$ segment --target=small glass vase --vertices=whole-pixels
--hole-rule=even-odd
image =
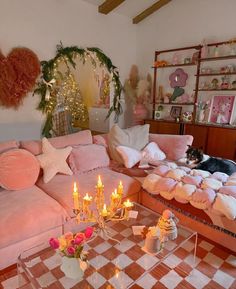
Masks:
[[[60,267],[63,272],[64,272],[65,276],[69,278],[78,280],[79,281],[83,279],[84,271],[83,269],[87,269],[85,268],[82,269],[81,263],[85,263],[78,258],[70,258],[66,256],[63,256],[62,259],[62,263]]]
[[[205,116],[205,110],[200,110],[199,112],[198,121],[200,122],[204,122]]]

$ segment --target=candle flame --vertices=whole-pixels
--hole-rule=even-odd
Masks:
[[[74,192],[78,192],[76,191],[78,190],[76,182],[74,182]]]
[[[106,210],[106,204],[104,204],[103,209],[104,210]]]
[[[101,176],[99,174],[98,177],[98,181],[97,185],[100,186],[102,186]]]
[[[119,186],[123,186],[122,181],[120,179]]]

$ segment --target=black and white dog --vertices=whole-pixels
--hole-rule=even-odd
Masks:
[[[236,172],[236,164],[235,162],[231,160],[213,157],[208,156],[203,153],[202,149],[195,148],[191,146],[189,146],[186,152],[186,163],[190,165],[191,165],[192,168],[199,169],[207,171],[211,173],[218,172],[222,172],[227,174],[230,175]]]

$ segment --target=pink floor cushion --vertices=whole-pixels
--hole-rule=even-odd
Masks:
[[[100,145],[92,144],[88,145],[81,145],[73,148],[71,153],[69,157],[69,163],[71,170],[72,168],[73,173],[81,173],[98,168],[106,167],[110,165],[109,164],[110,160],[107,152],[105,147]]]
[[[203,180],[201,186],[202,189],[209,188],[210,188],[214,190],[219,190],[222,186],[223,185],[222,182],[219,181],[213,178],[206,178],[204,179]]]
[[[166,177],[171,178],[177,181],[181,181],[182,177],[183,177],[187,174],[186,173],[184,170],[178,169],[173,169],[169,171],[166,175]]]
[[[49,195],[61,204],[72,217],[73,213],[73,201],[72,196],[73,188],[73,184],[76,180],[78,187],[79,193],[83,196],[87,193],[94,197],[96,191],[95,187],[97,183],[98,175],[100,175],[103,185],[104,183],[105,200],[108,205],[110,202],[111,194],[118,185],[121,179],[123,184],[124,190],[124,197],[133,195],[140,191],[141,187],[140,182],[128,176],[115,172],[108,168],[99,168],[101,169],[94,170],[81,174],[76,174],[72,176],[60,175],[56,175],[49,183],[45,184],[41,178],[38,180],[37,185]]]
[[[84,145],[93,143],[92,135],[90,130],[84,130],[76,133],[58,137],[48,139],[51,144],[56,148],[63,148],[69,146]],[[21,148],[23,148],[29,151],[34,155],[38,155],[42,153],[42,144],[41,140],[31,140],[29,141],[21,141],[20,144]]]
[[[158,175],[152,173],[150,174],[145,178],[143,183],[142,186],[147,192],[154,194],[159,194],[159,192],[160,191],[156,190],[156,185],[159,180],[163,178],[162,177]]]
[[[192,197],[190,201],[191,205],[199,209],[205,210],[209,208],[211,206],[215,199],[216,195],[215,191],[212,189],[208,188],[203,190],[201,189],[197,189],[192,195]]]
[[[181,199],[188,202],[191,199],[192,195],[196,190],[196,186],[188,184],[184,184],[181,182],[180,182],[176,185],[175,190],[175,198],[180,199]]]
[[[207,171],[195,169],[192,169],[190,173],[191,175],[196,176],[201,176],[202,178],[206,178],[211,176],[211,173]]]
[[[188,201],[184,199],[179,197],[179,196],[174,195],[175,200],[180,203],[185,204],[189,203],[188,202]]]
[[[57,226],[61,225],[66,216],[64,209],[54,200],[37,187],[35,186],[30,188],[18,191],[12,191],[4,190],[0,192],[0,230],[1,234],[0,243],[0,248],[3,248],[7,246],[37,235]]]
[[[193,137],[189,135],[175,135],[155,134],[150,134],[149,137],[149,141],[154,142],[156,142],[160,148],[166,155],[168,160],[177,160],[183,158],[188,147],[188,145],[192,145]]]
[[[200,176],[196,176],[186,175],[182,178],[182,182],[186,184],[190,184],[193,185],[198,186],[200,185],[202,181],[202,177]]]
[[[179,166],[179,169],[181,169],[185,171],[186,173],[190,173],[191,169],[191,168],[184,166]]]
[[[228,181],[224,184],[227,186],[236,186],[236,179],[228,179]]]
[[[153,173],[161,176],[165,176],[168,172],[169,170],[170,172],[170,168],[166,165],[159,165],[158,167],[153,170]]]
[[[224,186],[219,189],[219,193],[231,196],[235,198],[236,200],[236,185],[230,186],[226,185],[228,186]]]
[[[160,195],[164,198],[168,200],[172,200],[174,197],[174,188],[173,190],[168,192],[166,191],[160,191]]]
[[[213,210],[214,210],[222,214],[228,218],[228,219],[233,220],[236,218],[236,200],[234,197],[219,193],[215,194],[217,195],[215,201],[213,205]]]
[[[19,190],[28,188],[34,185],[39,175],[40,168],[39,163],[35,156],[29,152],[25,150],[21,149],[15,149],[4,152],[0,156],[0,186],[8,190]]]
[[[227,182],[227,181],[229,177],[230,176],[226,174],[221,172],[214,172],[211,177],[216,179],[223,183]]]
[[[1,153],[10,149],[18,148],[19,147],[19,143],[17,141],[13,140],[12,141],[0,142],[0,153]]]
[[[160,192],[161,191],[169,192],[173,190],[176,185],[177,181],[171,178],[163,177],[159,179],[156,184],[155,190]]]

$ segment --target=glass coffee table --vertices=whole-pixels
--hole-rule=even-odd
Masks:
[[[63,288],[70,289],[76,289],[105,288],[109,289],[116,288],[123,289],[135,287],[134,283],[142,287],[147,285],[147,282],[152,282],[145,288],[151,288],[161,277],[160,271],[160,266],[176,270],[178,274],[189,275],[194,270],[197,242],[197,233],[185,227],[178,225],[178,236],[175,240],[166,242],[164,247],[158,254],[148,254],[143,251],[144,240],[141,235],[133,235],[132,226],[155,226],[160,215],[136,203],[133,209],[139,212],[137,218],[119,222],[108,222],[109,230],[113,237],[121,242],[120,243],[98,236],[86,245],[85,250],[89,251],[88,259],[89,263],[89,268],[85,271],[83,280],[79,282],[73,279],[67,278],[60,269],[61,261],[61,256],[54,250],[49,248],[47,244],[42,244],[25,251],[19,256],[18,261],[19,288],[42,288],[59,289]]]

